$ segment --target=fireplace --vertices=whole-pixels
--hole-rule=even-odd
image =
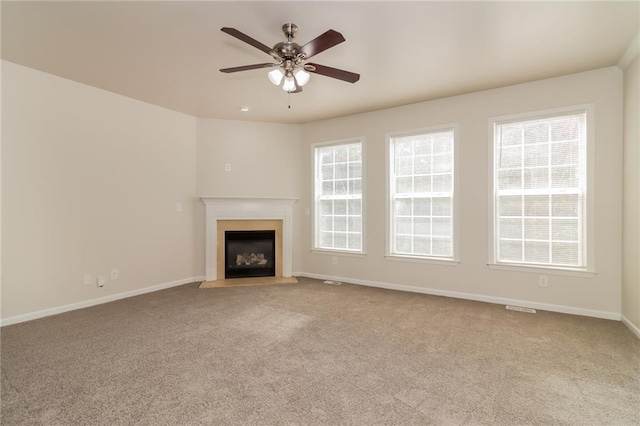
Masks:
[[[275,230],[260,230],[238,231],[229,230],[224,232],[225,237],[225,267],[224,271],[225,275],[225,279],[234,278],[263,277],[276,276],[276,234]]]
[[[229,231],[275,231],[275,246],[274,250],[275,268],[275,275],[271,273],[270,277],[254,278],[266,280],[292,277],[292,240],[293,228],[292,223],[294,198],[249,198],[201,197],[202,201],[206,206],[206,247],[205,254],[206,282],[226,281],[226,260],[225,234]],[[233,281],[251,280],[252,278],[230,280]]]

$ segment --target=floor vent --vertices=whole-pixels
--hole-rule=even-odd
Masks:
[[[511,310],[521,312],[531,313],[535,314],[536,312],[536,310],[534,309],[516,306],[508,305],[506,307],[507,310]]]
[[[341,285],[342,283],[340,282],[328,280],[324,281],[325,284],[334,285]]]

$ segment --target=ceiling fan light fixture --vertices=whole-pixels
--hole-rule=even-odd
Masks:
[[[301,46],[293,41],[298,28],[295,24],[287,23],[281,27],[287,40],[270,47],[234,28],[226,27],[220,28],[223,32],[244,42],[271,56],[275,62],[254,64],[220,69],[220,72],[229,73],[259,69],[270,68],[268,79],[276,86],[282,85],[283,90],[288,93],[298,93],[302,91],[302,87],[310,81],[310,73],[322,75],[351,83],[357,82],[361,78],[359,74],[323,65],[312,63],[304,63],[310,58],[345,41],[344,36],[331,28],[307,43]]]
[[[271,82],[275,85],[279,85],[284,77],[284,73],[281,68],[274,68],[273,70],[268,73],[268,77]]]
[[[291,92],[295,90],[296,88],[295,82],[293,77],[291,76],[287,76],[284,78],[284,82],[282,88],[282,89],[287,92]]]
[[[309,82],[310,78],[310,74],[303,69],[301,68],[297,68],[293,73],[296,81],[299,86],[303,86]]]

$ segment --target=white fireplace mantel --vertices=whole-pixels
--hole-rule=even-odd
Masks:
[[[206,208],[206,281],[215,281],[217,277],[217,221],[222,220],[283,220],[283,277],[292,277],[292,261],[293,205],[298,198],[266,198],[200,197]]]

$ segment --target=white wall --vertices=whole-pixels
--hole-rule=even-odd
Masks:
[[[300,191],[301,126],[258,122],[211,119],[198,119],[197,146],[197,196],[226,197],[279,197],[286,198],[299,196]],[[202,251],[198,256],[204,260],[204,204],[200,205],[198,216],[198,226],[203,229],[198,246]],[[299,264],[298,241],[294,237],[294,268]],[[293,224],[295,236],[301,234],[301,221],[296,219]],[[225,164],[231,165],[231,171],[225,171]],[[299,205],[295,202],[293,210],[297,212]]]
[[[640,55],[624,69],[624,185],[623,256],[622,313],[625,320],[631,323],[640,337],[640,118]]]
[[[308,124],[303,127],[304,148],[301,158],[304,173],[301,208],[311,208],[311,187],[312,171],[310,147],[313,142],[336,140],[360,136],[365,137],[365,184],[366,258],[339,257],[337,265],[332,265],[330,256],[311,253],[311,216],[300,215],[303,224],[301,272],[314,275],[436,293],[454,295],[462,293],[467,297],[497,301],[501,298],[524,301],[526,305],[609,318],[619,318],[621,310],[621,276],[622,122],[622,72],[617,66],[593,71],[546,80]],[[487,264],[489,196],[488,121],[490,117],[584,104],[595,103],[595,163],[596,277],[549,275],[549,288],[538,287],[538,274],[489,269]],[[389,133],[452,123],[459,123],[458,149],[460,263],[456,267],[385,260],[385,135]]]
[[[203,275],[202,261],[196,256],[195,212],[198,205],[195,197],[196,167],[196,118],[3,61],[2,72],[2,319],[8,319],[123,293]],[[119,268],[120,278],[99,289],[96,285],[83,285],[83,274],[108,275],[111,268]],[[176,213],[176,202],[183,202],[183,213]]]
[[[197,154],[198,162],[197,193],[201,196],[238,197],[298,197],[300,168],[299,162],[301,146],[301,126],[260,122],[208,119],[198,119]],[[225,164],[231,165],[231,171],[225,171]]]
[[[403,286],[407,289],[494,300],[504,298],[538,306],[567,308],[570,312],[614,318],[621,313],[622,119],[622,72],[615,67],[499,89],[308,124],[303,126],[224,120],[197,119],[3,61],[2,66],[2,319],[9,319],[170,282],[201,276],[204,272],[204,208],[198,196],[243,197],[302,197],[295,207],[294,271],[374,284]],[[488,117],[594,102],[596,110],[596,276],[592,278],[549,275],[549,289],[537,287],[538,274],[487,269],[488,177]],[[385,261],[385,133],[450,123],[459,123],[460,263],[457,267]],[[311,253],[311,218],[304,211],[311,208],[311,143],[357,136],[366,136],[366,258],[340,257],[337,265],[331,265],[331,257]],[[626,262],[624,314],[636,324],[639,300],[625,297],[638,292],[637,257]],[[121,278],[102,288],[81,285],[83,273],[108,275],[109,269],[120,268]],[[637,195],[640,158],[627,169],[636,172],[626,181],[628,194]],[[625,73],[628,96],[638,85],[638,60]],[[636,122],[636,138],[627,138],[627,148],[638,151]],[[633,203],[625,211],[628,223],[635,208]],[[176,213],[175,202],[183,202],[184,212]],[[224,172],[224,163],[231,164],[231,172]],[[627,125],[627,135],[635,129]]]

